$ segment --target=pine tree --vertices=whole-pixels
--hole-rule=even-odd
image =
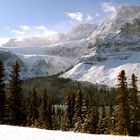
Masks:
[[[87,133],[96,134],[96,131],[99,119],[98,110],[95,106],[93,109],[92,107],[92,109],[87,111],[87,114],[85,120],[84,118],[84,122],[82,126],[82,132]]]
[[[5,89],[5,85],[4,81],[5,75],[4,71],[5,71],[3,62],[0,60],[0,124],[3,123],[4,123],[4,119],[6,114],[6,96]]]
[[[130,115],[131,120],[130,131],[130,135],[134,136],[138,136],[140,133],[140,123],[139,125],[140,121],[140,112],[139,108],[140,110],[140,105],[138,99],[137,92],[138,94],[137,82],[137,78],[134,73],[133,75],[132,73],[131,82],[131,86],[129,98],[130,98],[130,111],[131,117]]]
[[[127,85],[126,79],[125,72],[123,69],[120,74],[118,76],[118,80],[119,84],[118,82],[117,95],[117,105],[115,111],[115,119],[116,123],[115,125],[116,131],[115,129],[116,133],[117,134],[123,135],[127,135],[129,134],[130,126],[130,113],[129,100],[128,102],[129,97]]]
[[[32,124],[33,126],[37,126],[39,114],[38,109],[38,104],[37,93],[35,89],[34,87],[33,92],[31,99],[31,104],[32,112],[31,117],[32,115]]]
[[[74,92],[72,92],[71,95],[70,99],[71,97],[71,116],[70,123],[70,127],[74,127],[74,121],[73,120],[75,112],[75,100],[76,96]]]
[[[66,114],[64,118],[63,119],[63,123],[67,123],[69,126],[72,126],[72,121],[73,117],[71,111],[72,110],[71,107],[72,109],[71,102],[72,102],[70,94],[68,94],[66,101]],[[68,122],[66,122],[66,121],[67,121]],[[68,123],[69,123],[70,124],[68,124]]]
[[[73,93],[68,93],[68,95],[66,99],[66,112],[64,120],[66,121],[66,119],[68,124],[67,125],[72,128],[73,126],[73,122],[74,112],[75,98],[75,94]]]
[[[20,74],[19,76],[20,71],[20,67],[17,61],[13,66],[12,69],[10,82],[9,80],[9,93],[10,95],[8,105],[9,103],[9,115],[11,122],[11,124],[16,125],[21,125],[23,124],[25,119],[24,108],[24,103],[23,105],[24,98],[22,94],[22,81],[20,79]]]
[[[27,121],[26,126],[31,126],[32,124],[32,113],[33,115],[32,110],[33,112],[32,107],[32,98],[31,100],[32,96],[31,98],[31,93],[30,91],[25,99],[25,109],[27,117]]]
[[[62,126],[61,127],[62,123],[61,125],[63,119],[62,116],[64,116],[64,110],[61,108],[55,108],[54,106],[53,117],[52,119],[53,123],[53,129],[56,130],[60,130]]]
[[[46,91],[45,89],[43,96],[42,95],[42,100],[40,108],[40,117],[41,127],[47,129],[52,129],[52,105],[50,100],[46,92]]]
[[[50,97],[48,97],[48,119],[49,125],[49,129],[52,129],[53,124],[52,120],[53,110],[52,98]]]
[[[83,120],[82,115],[83,98],[82,96],[82,92],[83,91],[79,90],[76,95],[75,104],[74,109],[75,115],[74,113],[74,118],[73,119],[75,124],[80,118],[82,123]],[[80,122],[80,121],[79,120],[79,122]]]
[[[115,130],[115,122],[114,111],[113,106],[114,105],[110,104],[108,118],[108,122],[109,120],[108,125],[108,130],[110,134],[113,134]]]
[[[108,134],[109,133],[108,128],[108,118],[106,110],[104,106],[102,108],[102,114],[100,119],[99,122],[97,130],[98,135],[99,134]]]
[[[70,121],[67,115],[64,115],[64,116],[62,119],[60,128],[61,127],[60,129],[63,131],[69,131],[70,129],[70,122],[68,121]]]
[[[78,117],[74,127],[74,132],[82,132],[82,122],[80,117]]]

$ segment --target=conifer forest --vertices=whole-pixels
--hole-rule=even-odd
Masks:
[[[120,72],[117,78],[119,83],[114,87],[110,87],[103,85],[92,84],[85,82],[79,82],[73,81],[69,79],[58,78],[60,74],[52,76],[36,78],[24,80],[21,80],[20,75],[20,65],[17,61],[12,67],[10,77],[7,78],[5,71],[4,65],[2,61],[0,61],[0,124],[5,124],[18,126],[22,126],[33,127],[50,130],[54,130],[71,131],[84,133],[99,134],[127,135],[134,136],[140,136],[140,104],[139,93],[137,85],[137,75],[132,74],[129,84],[124,70],[120,71]]]

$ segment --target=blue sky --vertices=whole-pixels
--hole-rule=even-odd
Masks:
[[[121,5],[140,5],[140,0],[109,0],[111,1],[105,0],[0,0],[0,42],[5,40],[6,39],[18,37],[29,37],[41,35],[45,35],[50,33],[61,32],[66,32],[68,31],[74,26],[81,23],[96,23],[106,16],[114,12],[115,8]]]

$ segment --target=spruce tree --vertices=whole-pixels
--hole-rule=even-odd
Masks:
[[[72,102],[70,94],[69,93],[66,99],[66,114],[64,118],[63,119],[63,123],[67,123],[69,126],[72,126],[72,119],[73,117],[71,113],[72,108],[71,110],[72,105],[71,107],[71,102]],[[66,122],[66,121],[67,121],[68,122]]]
[[[31,104],[32,112],[31,117],[32,115],[31,119],[32,117],[32,124],[33,126],[37,126],[39,114],[38,109],[38,98],[37,100],[38,96],[37,98],[37,93],[34,87],[33,90],[33,91],[31,99]]]
[[[108,130],[110,134],[113,134],[115,130],[115,120],[114,113],[114,109],[112,104],[110,104],[108,118],[108,122],[109,120],[108,125]]]
[[[65,116],[62,118],[60,129],[63,131],[69,131],[70,129],[70,122],[68,121],[70,121],[67,115],[63,115]]]
[[[55,108],[54,106],[53,117],[52,119],[53,123],[53,129],[56,130],[60,130],[62,126],[62,124],[61,124],[63,120],[63,117],[61,116],[64,116],[64,110],[61,108]]]
[[[116,123],[115,125],[116,131],[115,129],[116,133],[117,134],[123,135],[127,135],[129,134],[130,126],[130,113],[129,98],[128,90],[127,85],[126,79],[125,72],[123,69],[118,76],[118,80],[119,84],[118,82],[117,95],[117,105],[115,111],[115,119]]]
[[[27,117],[27,121],[26,126],[31,126],[32,124],[32,113],[33,115],[32,110],[33,112],[32,107],[32,98],[31,100],[32,96],[31,98],[31,93],[30,91],[25,99],[25,109]]]
[[[74,113],[75,111],[73,119],[74,127],[74,131],[77,132],[81,132],[82,130],[83,116],[82,118],[83,113],[82,115],[83,100],[83,97],[82,92],[83,91],[79,90],[76,95],[75,100]]]
[[[82,132],[82,122],[80,117],[78,117],[74,127],[74,132]]]
[[[83,91],[79,90],[76,95],[75,104],[74,108],[74,112],[75,112],[73,120],[74,120],[74,123],[78,122],[76,121],[81,122],[79,120],[80,118],[82,123],[83,121],[82,114],[83,100],[82,92]]]
[[[66,122],[66,119],[68,124],[67,125],[72,128],[73,126],[73,121],[74,113],[75,99],[75,94],[73,93],[68,93],[66,100],[66,114],[64,119]]]
[[[82,132],[87,133],[96,134],[97,127],[99,119],[98,110],[96,107],[91,108],[93,109],[87,111],[87,114],[84,120],[84,123],[82,125]]]
[[[134,136],[138,136],[140,133],[140,109],[139,111],[140,107],[140,102],[139,104],[137,93],[138,93],[137,82],[137,78],[134,73],[133,75],[132,73],[131,82],[131,86],[129,98],[130,98],[130,111],[131,117],[130,115],[131,120],[130,131],[130,135]]]
[[[98,135],[99,134],[108,134],[109,133],[108,128],[108,124],[109,120],[108,122],[108,116],[105,108],[103,105],[102,110],[102,114],[100,119],[99,122],[97,130]]]
[[[52,129],[52,105],[50,100],[46,92],[46,90],[45,90],[43,95],[42,98],[40,109],[40,117],[41,127],[47,129]]]
[[[51,97],[49,95],[48,98],[48,119],[49,125],[49,129],[52,129],[53,125],[52,119],[53,111],[53,102]]]
[[[22,94],[22,81],[20,79],[20,74],[19,76],[20,71],[20,67],[17,61],[12,67],[11,76],[10,76],[11,78],[9,82],[9,95],[10,93],[9,99],[9,103],[8,101],[9,107],[9,117],[11,121],[11,124],[16,125],[22,125],[25,119],[24,116],[25,118],[24,109],[24,105],[23,101],[24,98]]]
[[[4,119],[6,114],[6,100],[5,85],[4,81],[5,75],[5,71],[3,62],[0,60],[0,124],[3,123],[4,123]]]
[[[72,92],[70,97],[71,99],[71,116],[70,123],[70,127],[74,127],[74,121],[73,120],[75,112],[75,100],[76,96],[74,92]]]

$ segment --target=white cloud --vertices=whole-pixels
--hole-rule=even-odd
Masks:
[[[11,33],[22,35],[25,33],[22,31],[17,30],[13,29],[15,30],[11,30]]]
[[[36,26],[30,27],[32,26],[28,27],[30,26],[22,26],[14,27],[16,28],[11,30],[11,34],[12,38],[15,38],[20,41],[24,39],[24,38],[39,37],[47,37],[53,39],[53,36],[55,36],[59,33],[55,31],[47,28],[46,26],[42,25],[40,26]]]
[[[83,21],[83,14],[80,12],[74,12],[66,14],[72,19],[80,22]]]
[[[25,38],[26,35],[25,34],[23,31],[21,31],[14,29],[15,30],[11,30],[12,36],[17,39],[19,40],[23,40],[21,39]]]
[[[35,29],[38,30],[44,31],[48,29],[43,25],[39,26],[36,26]]]
[[[53,35],[59,33],[57,32],[52,30],[48,30],[43,33],[44,36],[48,36]]]
[[[115,12],[116,10],[116,8],[112,3],[108,2],[104,2],[103,4],[102,2],[102,7],[103,11],[107,13],[108,12]]]
[[[101,14],[97,13],[96,12],[95,17],[100,17],[100,15]]]
[[[8,43],[9,38],[4,37],[0,37],[0,46],[6,43],[7,41]]]
[[[20,28],[24,31],[26,31],[30,30],[30,27],[26,25],[22,25],[18,27]]]
[[[57,33],[58,32],[48,29],[46,26],[42,25],[40,26],[36,26],[35,29],[38,34],[39,35],[48,36],[52,35],[51,36]]]
[[[88,14],[84,14],[80,12],[70,12],[72,13],[67,13],[67,16],[74,20],[74,21],[81,22],[91,22],[94,18],[94,17]]]
[[[89,15],[88,14],[86,20],[88,21],[92,21],[93,19],[93,17]]]

